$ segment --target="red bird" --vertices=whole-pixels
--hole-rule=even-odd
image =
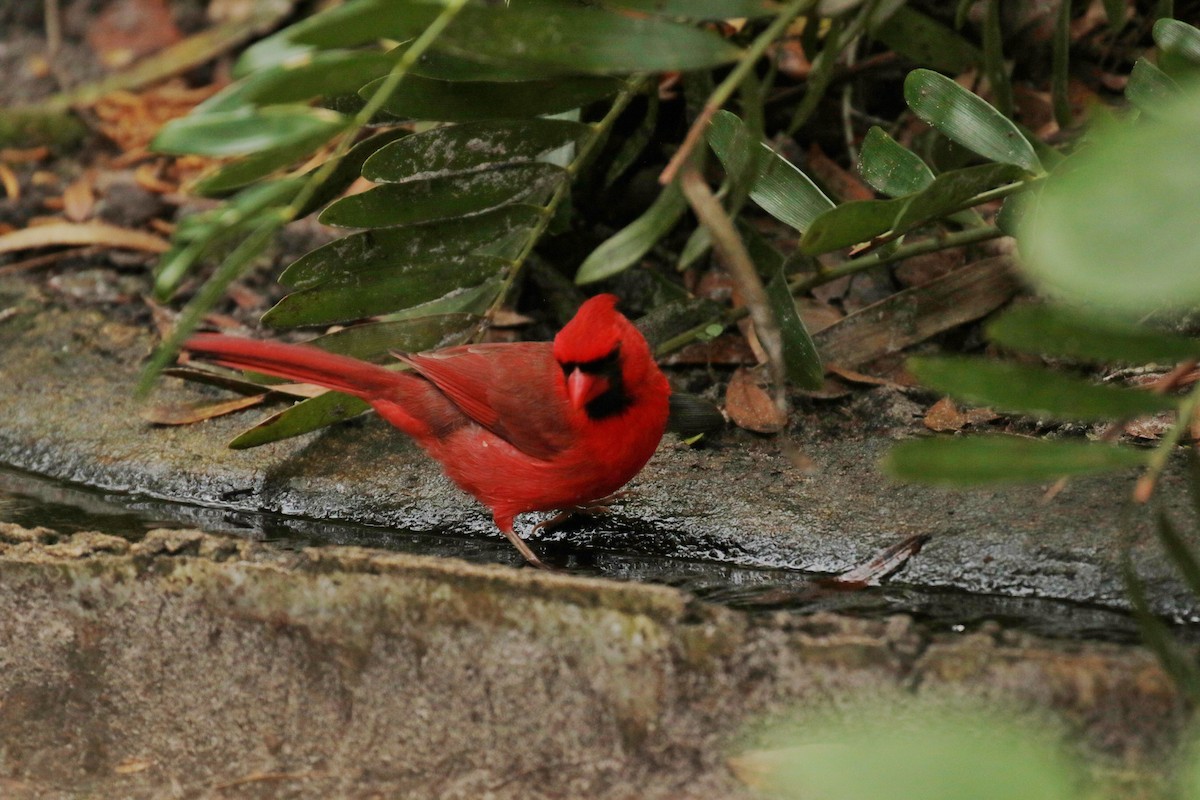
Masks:
[[[514,531],[514,517],[523,512],[569,509],[590,504],[615,492],[635,475],[653,455],[667,424],[670,389],[643,336],[615,307],[617,297],[605,293],[587,300],[552,342],[479,344],[398,356],[412,370],[399,372],[311,347],[212,335],[196,335],[183,346],[193,354],[226,367],[252,370],[355,395],[369,402],[382,417],[410,436],[433,457],[456,484],[491,509],[496,525],[532,565],[546,567]]]

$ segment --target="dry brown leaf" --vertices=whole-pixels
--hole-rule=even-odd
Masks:
[[[169,120],[184,116],[199,103],[217,91],[220,87],[213,85],[190,90],[177,81],[160,85],[140,92],[119,91],[103,96],[93,107],[99,130],[126,152],[143,152],[162,126]]]
[[[1134,437],[1147,440],[1157,440],[1174,425],[1174,413],[1166,412],[1154,416],[1138,418],[1128,422],[1122,427],[1125,433]]]
[[[826,371],[852,383],[887,387],[900,390],[906,388],[903,384],[887,378],[870,375],[833,364],[825,364]]]
[[[875,194],[863,181],[828,157],[815,141],[808,149],[806,171],[813,175],[819,184],[826,188],[843,201],[875,199]]]
[[[52,150],[47,146],[37,146],[28,148],[0,148],[0,162],[11,164],[20,164],[41,162],[49,158]]]
[[[938,432],[956,432],[962,430],[965,426],[985,423],[997,419],[999,415],[990,409],[979,408],[960,410],[950,398],[943,398],[933,405],[926,414],[923,420],[925,426],[931,430]]]
[[[169,247],[168,241],[154,234],[122,228],[100,222],[72,223],[60,220],[19,230],[0,236],[0,253],[16,252],[34,248],[84,245],[158,253],[165,252]]]
[[[739,335],[724,335],[710,341],[692,343],[669,355],[661,361],[665,365],[677,366],[682,365],[741,365],[757,363],[745,339]]]
[[[731,379],[727,389],[725,400],[725,410],[730,419],[740,427],[760,433],[775,433],[783,429],[786,424],[786,417],[777,407],[768,392],[759,385],[752,372],[743,367],[737,369]]]
[[[94,213],[96,198],[92,183],[92,176],[85,175],[68,186],[63,193],[63,211],[68,220],[79,223],[88,220]]]
[[[180,425],[191,424],[231,413],[261,404],[269,394],[265,393],[217,401],[206,400],[194,402],[157,404],[144,409],[140,415],[145,421],[159,425]]]
[[[132,757],[123,760],[114,766],[114,773],[123,775],[139,773],[148,769],[153,766],[153,762],[147,759]]]
[[[90,46],[107,68],[115,69],[129,65],[138,58],[162,49],[180,40],[182,36],[175,23],[165,0],[116,0],[107,4],[102,12],[88,27],[86,37]]]
[[[796,300],[797,311],[802,320],[807,331],[812,335],[839,321],[844,315],[840,310],[825,302],[810,297],[801,297]]]
[[[7,164],[0,162],[0,188],[3,188],[4,195],[12,200],[18,200],[20,197],[20,184],[16,174]]]

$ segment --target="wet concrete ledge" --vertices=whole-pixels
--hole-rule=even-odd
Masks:
[[[68,536],[0,524],[0,794],[6,798],[169,797],[721,798],[750,796],[728,767],[727,757],[752,743],[746,733],[766,716],[796,720],[899,692],[944,699],[983,698],[1058,729],[1093,768],[1099,796],[1152,797],[1186,720],[1185,709],[1153,657],[1139,648],[1047,641],[995,628],[961,636],[923,633],[905,616],[867,622],[834,615],[745,614],[703,604],[676,590],[343,547],[294,550],[191,531],[154,531],[138,543],[93,532]]]
[[[894,439],[913,434],[920,406],[892,392],[866,392],[854,412],[860,432],[826,435],[828,409],[802,410],[794,436],[817,470],[803,473],[784,456],[778,442],[732,431],[716,446],[694,451],[669,438],[632,486],[638,494],[613,516],[547,538],[581,551],[638,553],[832,573],[845,570],[909,534],[931,534],[931,542],[906,568],[901,580],[925,587],[947,587],[973,593],[1050,598],[1120,607],[1125,603],[1119,565],[1119,543],[1128,533],[1122,508],[1132,483],[1130,474],[1076,479],[1051,504],[1042,503],[1043,486],[1029,486],[960,493],[890,483],[877,472],[876,463]],[[499,538],[485,510],[453,488],[416,446],[375,417],[249,451],[230,451],[225,443],[264,414],[258,409],[192,426],[161,428],[144,423],[130,393],[153,342],[142,325],[124,324],[110,307],[68,309],[46,297],[34,283],[10,276],[0,278],[0,306],[16,310],[0,322],[0,462],[59,479],[194,504],[199,521],[205,506],[214,516],[244,510],[350,521],[390,529]],[[1157,610],[1178,619],[1200,619],[1200,605],[1161,553],[1143,515],[1131,517],[1142,542],[1133,555]],[[158,400],[197,400],[206,391],[170,378],[162,383]],[[1163,491],[1184,511],[1182,471],[1174,469],[1165,477]]]

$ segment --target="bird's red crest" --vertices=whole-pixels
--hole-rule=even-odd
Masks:
[[[622,339],[624,325],[630,324],[615,308],[618,298],[612,294],[601,294],[591,298],[581,305],[575,316],[563,327],[554,340],[554,356],[561,363],[584,363],[606,357]]]

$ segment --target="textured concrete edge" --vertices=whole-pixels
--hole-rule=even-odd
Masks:
[[[986,700],[1061,728],[1083,756],[1115,774],[1160,775],[1188,720],[1183,703],[1151,655],[1138,648],[1046,641],[997,629],[961,637],[930,637],[904,617],[868,621],[831,615],[746,614],[704,605],[678,590],[347,548],[292,550],[189,531],[155,531],[138,544],[96,533],[71,535],[0,525],[0,785],[6,797],[216,797],[232,785],[254,784],[256,796],[366,796],[372,793],[457,797],[679,797],[736,796],[741,790],[725,761],[764,718],[798,719],[901,692],[941,700]]]

